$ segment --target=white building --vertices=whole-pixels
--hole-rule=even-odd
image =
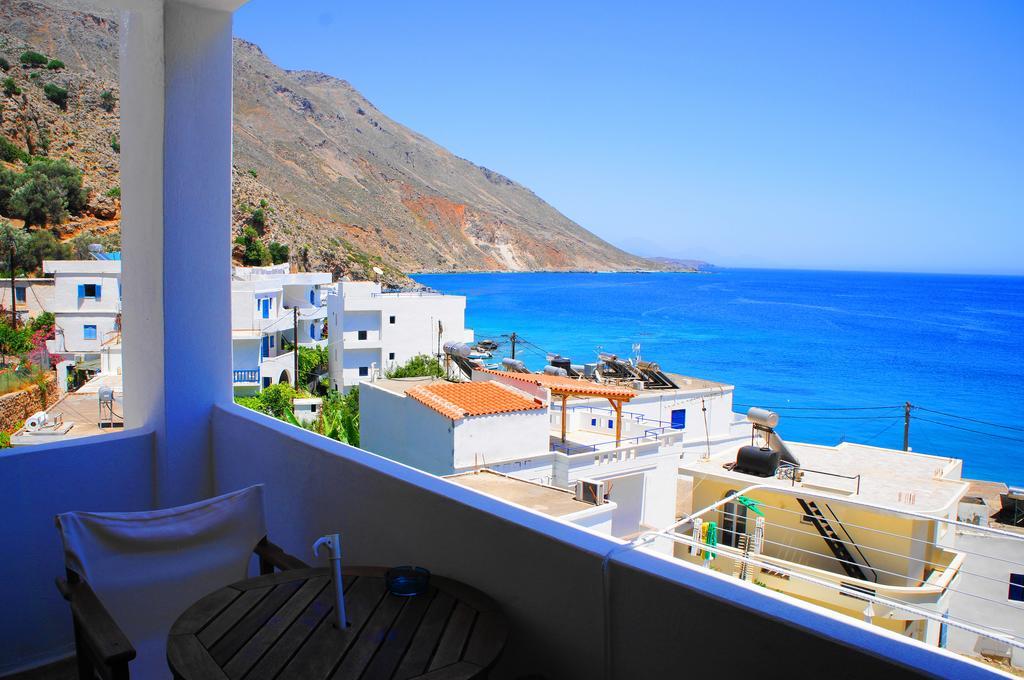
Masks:
[[[43,263],[44,273],[54,276],[52,310],[55,317],[55,338],[47,342],[47,348],[52,356],[62,361],[74,361],[79,368],[87,368],[105,374],[120,374],[122,365],[121,352],[121,260],[48,260]]]
[[[619,423],[620,439],[615,438],[617,419],[593,418],[582,412],[566,412],[564,440],[562,436],[562,411],[548,406],[559,402],[563,393],[582,390],[583,394],[605,393],[616,399],[628,398],[632,390],[551,376],[478,371],[473,382],[453,383],[438,379],[420,378],[370,381],[363,384],[360,395],[360,441],[363,448],[434,474],[443,475],[487,469],[545,486],[575,490],[578,482],[596,483],[592,488],[601,489],[592,501],[615,504],[609,529],[614,536],[628,536],[675,521],[676,470],[681,452],[682,433],[666,428],[654,429],[627,416]]]
[[[52,312],[54,300],[54,279],[46,278],[18,277],[15,279],[14,302],[19,320],[24,320],[35,317],[44,312]],[[11,308],[11,291],[9,279],[0,281],[0,307],[9,312]]]
[[[346,389],[370,378],[375,371],[382,374],[389,369],[402,364],[417,355],[438,355],[445,342],[473,342],[473,331],[465,328],[465,297],[448,295],[427,291],[384,292],[378,283],[342,281],[338,283],[336,292],[327,296],[330,378],[333,389]]]
[[[331,275],[327,273],[290,273],[288,264],[266,267],[234,267],[232,271],[231,294],[232,341],[232,382],[236,394],[252,393],[275,383],[294,383],[294,354],[283,346],[292,346],[298,328],[298,346],[309,347],[326,345],[325,324],[327,312],[324,300],[325,293],[331,286]],[[314,376],[300,376],[300,384],[308,383]]]

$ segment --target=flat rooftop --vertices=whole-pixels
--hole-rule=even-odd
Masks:
[[[555,517],[562,517],[598,507],[575,499],[572,493],[560,489],[510,477],[487,469],[478,471],[458,474],[445,477],[446,480],[520,506]]]
[[[968,488],[968,483],[959,478],[961,463],[958,459],[873,447],[845,442],[833,447],[791,442],[785,444],[800,462],[804,475],[803,480],[794,486],[812,493],[825,493],[882,507],[928,513],[946,512]],[[682,461],[679,472],[688,475],[704,475],[733,480],[738,487],[761,484],[790,488],[795,488],[789,479],[765,478],[726,469],[723,464],[734,462],[740,444],[720,449],[707,460],[696,458]],[[832,476],[860,477],[860,494],[854,495],[858,480]]]
[[[408,378],[379,379],[366,383],[399,395],[404,395],[408,390],[418,386],[429,385],[441,382],[447,382],[440,378],[428,377],[412,377]]]
[[[65,395],[46,411],[55,418],[59,413],[63,418],[64,427],[71,425],[70,429],[65,432],[49,430],[43,430],[38,433],[28,433],[23,429],[12,435],[12,444],[17,446],[50,443],[100,434],[105,434],[123,431],[123,419],[115,417],[115,421],[122,425],[115,427],[99,427],[98,423],[99,411],[97,392],[78,392]],[[114,403],[115,414],[123,415],[123,402],[118,391]]]
[[[726,383],[674,373],[666,372],[665,374],[674,382],[676,383],[681,391],[713,389],[733,389],[732,385]],[[652,391],[663,392],[666,390],[653,390]]]

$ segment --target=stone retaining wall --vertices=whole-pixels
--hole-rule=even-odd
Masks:
[[[11,433],[15,432],[18,426],[32,414],[42,409],[38,386],[33,384],[25,389],[0,396],[0,431]],[[54,375],[50,374],[47,378],[46,401],[46,409],[50,408],[59,399],[60,395]]]

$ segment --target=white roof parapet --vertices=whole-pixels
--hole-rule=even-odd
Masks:
[[[44,260],[43,265],[44,274],[119,274],[121,270],[121,261],[117,260]]]

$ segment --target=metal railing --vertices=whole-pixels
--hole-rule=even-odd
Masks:
[[[802,481],[802,476],[807,473],[818,474],[855,481],[855,495],[859,495],[861,486],[862,474],[852,475],[848,475],[812,469],[795,465],[785,462],[780,462],[776,475],[777,479],[789,479],[793,487],[798,481]]]
[[[259,369],[235,369],[233,372],[233,383],[258,383],[260,378],[260,373]]]

